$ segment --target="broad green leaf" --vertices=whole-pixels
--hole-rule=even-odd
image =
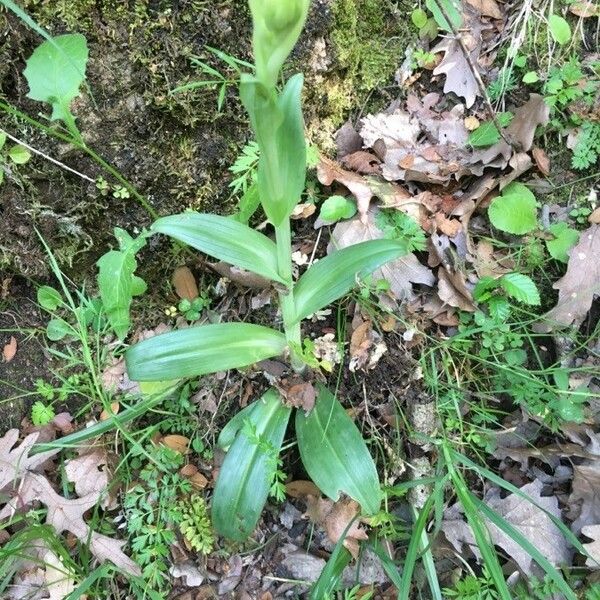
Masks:
[[[252,429],[250,434],[245,426],[239,429],[235,440],[229,449],[220,470],[212,500],[212,522],[218,533],[232,540],[241,541],[247,539],[255,528],[268,496],[273,474],[277,467],[277,461],[290,415],[291,409],[282,404],[280,395],[272,388],[258,401],[252,405],[252,410],[247,413],[246,422]]]
[[[320,218],[326,222],[336,222],[342,219],[348,219],[354,216],[357,211],[356,203],[343,196],[335,195],[326,199],[323,203],[320,210]]]
[[[65,321],[59,318],[51,319],[47,325],[46,331],[46,335],[50,341],[60,341],[68,335],[72,335],[74,332],[73,328]]]
[[[79,89],[85,78],[85,71],[88,58],[88,50],[86,41],[84,36],[79,34],[66,34],[46,41],[36,48],[32,55],[28,60],[24,75],[29,85],[30,90],[27,95],[30,99],[46,102],[52,105],[53,110],[51,120],[61,119],[68,122],[71,118],[70,111],[70,105],[72,101],[79,93]]]
[[[461,28],[462,27],[463,19],[459,8],[459,4],[458,0],[426,0],[425,3],[427,7],[431,12],[439,27],[450,33]],[[450,20],[450,25],[444,15],[444,11],[447,14]],[[442,9],[439,8],[441,4]]]
[[[382,239],[364,242],[336,251],[312,265],[302,276],[295,286],[294,295],[297,322],[348,293],[356,284],[357,278],[366,276],[384,264],[408,253],[405,244],[399,240],[386,240]]]
[[[259,80],[246,74],[241,77],[240,94],[243,104],[248,112],[260,151],[257,182],[260,199],[265,213],[274,226],[279,226],[283,220],[287,219],[298,202],[305,187],[306,169],[306,144],[304,136],[304,124],[301,105],[301,95],[303,83],[303,76],[298,74],[291,78],[278,96],[274,90],[266,89]]]
[[[488,209],[488,215],[493,226],[502,231],[517,235],[522,235],[536,229],[537,225],[537,216],[536,199],[533,193],[523,184],[513,182],[504,189],[502,195],[493,200]]]
[[[0,184],[2,184],[4,180],[4,170],[0,165]]]
[[[6,142],[7,136],[5,132],[0,130],[0,149],[1,151]]]
[[[8,156],[15,164],[19,165],[27,163],[31,157],[31,153],[28,149],[21,145],[12,146],[8,152]]]
[[[63,299],[59,291],[49,286],[41,286],[37,292],[37,300],[39,305],[46,310],[51,311],[55,310],[63,303]]]
[[[577,230],[570,228],[566,223],[563,222],[550,225],[549,230],[555,239],[545,241],[547,248],[551,256],[556,260],[567,263],[569,259],[569,252],[578,242],[580,234]]]
[[[509,273],[500,278],[499,282],[507,295],[523,303],[536,306],[540,304],[540,296],[536,285],[530,277],[520,273]]]
[[[374,514],[378,512],[382,497],[376,466],[358,429],[339,402],[329,390],[321,386],[313,409],[308,416],[298,409],[296,416],[296,430],[301,458],[309,476],[324,494],[336,502],[343,492],[361,504],[363,514]]]
[[[552,38],[561,45],[567,44],[571,39],[571,29],[568,22],[562,17],[553,13],[548,20],[549,28]]]
[[[260,205],[260,199],[258,191],[258,187],[256,183],[252,183],[240,199],[238,206],[238,212],[234,218],[241,223],[247,225],[249,221]]]
[[[285,336],[279,332],[263,326],[243,323],[227,323],[192,327],[156,336],[132,346],[126,353],[126,360],[129,377],[135,381],[162,381],[197,376],[219,371],[244,367],[265,359],[281,354],[286,346]]]
[[[529,71],[523,76],[522,81],[527,84],[531,84],[535,83],[539,81],[539,77],[536,71]]]
[[[248,418],[251,412],[255,407],[255,403],[252,403],[236,413],[223,428],[219,434],[217,443],[220,448],[227,451],[235,439],[238,432],[243,427],[244,420]]]
[[[275,243],[264,235],[233,219],[216,215],[191,212],[158,219],[152,226],[153,231],[168,235],[199,250],[212,257],[253,272],[275,281],[284,282],[277,272],[277,251]]]
[[[110,325],[120,340],[124,339],[130,329],[130,308],[133,297],[144,292],[146,287],[145,282],[134,274],[137,267],[136,254],[146,243],[149,234],[145,233],[134,239],[125,231],[116,227],[114,233],[119,242],[120,250],[112,250],[103,255],[97,262],[99,271],[97,280],[103,307]]]
[[[418,8],[413,10],[411,14],[411,20],[414,25],[419,29],[420,29],[426,25],[428,18],[427,14],[422,8]]]

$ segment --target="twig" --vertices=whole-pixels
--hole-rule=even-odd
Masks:
[[[477,66],[474,62],[472,57],[462,38],[462,34],[458,31],[452,22],[446,8],[440,0],[435,0],[435,2],[451,30],[460,47],[463,54],[476,81],[480,94],[484,99],[488,113],[491,119],[503,140],[511,147],[518,150],[515,146],[515,142],[509,139],[505,134],[494,109],[480,74]]]
[[[84,174],[55,159],[41,151],[33,147],[3,130],[6,136],[12,141],[26,148],[33,153],[69,172],[70,172],[91,183],[95,183],[95,180]]]

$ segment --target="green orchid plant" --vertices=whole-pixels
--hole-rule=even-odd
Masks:
[[[335,252],[313,264],[296,282],[292,275],[290,215],[304,192],[307,164],[301,99],[303,74],[294,75],[280,88],[281,68],[297,41],[307,17],[310,0],[250,0],[254,29],[255,72],[241,77],[240,93],[260,149],[257,184],[262,208],[273,228],[275,240],[231,218],[212,214],[186,213],[157,219],[151,232],[165,234],[212,257],[269,279],[277,291],[282,318],[282,331],[249,323],[225,323],[197,326],[160,335],[133,345],[126,353],[127,370],[132,380],[143,382],[169,381],[249,366],[270,357],[286,356],[297,375],[308,370],[302,352],[301,321],[348,293],[360,278],[406,253],[406,245],[396,240],[377,240],[360,243]],[[254,531],[278,470],[279,454],[292,412],[278,389],[271,388],[258,400],[237,414],[223,430],[218,441],[227,451],[212,498],[212,519],[218,533],[234,540],[244,540]],[[342,492],[356,500],[366,515],[379,511],[381,492],[375,464],[360,433],[335,396],[323,386],[318,386],[315,407],[307,414],[302,410],[296,410],[295,427],[301,457],[307,472],[323,493],[336,501]]]

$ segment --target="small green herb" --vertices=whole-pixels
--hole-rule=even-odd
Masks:
[[[537,226],[537,205],[535,196],[526,186],[520,183],[513,182],[504,188],[502,195],[494,199],[490,205],[488,211],[489,218],[493,226],[504,232],[518,235],[522,235],[534,230]]]
[[[404,212],[397,210],[381,210],[376,217],[376,223],[378,227],[383,233],[386,239],[391,239],[404,240],[409,251],[422,251],[426,249],[427,239],[425,234],[419,224]]]
[[[47,405],[40,401],[36,401],[31,408],[31,420],[34,426],[42,426],[46,425],[52,421],[56,415],[54,410],[51,406]]]

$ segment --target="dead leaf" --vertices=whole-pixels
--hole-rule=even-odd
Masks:
[[[276,386],[282,394],[285,399],[286,403],[296,408],[303,409],[307,414],[313,409],[316,398],[316,391],[313,385],[310,381],[304,381],[300,376],[281,380]]]
[[[559,519],[561,515],[557,498],[553,496],[541,496],[543,485],[538,479],[521,487],[521,492],[531,498],[535,504],[516,494],[511,494],[503,498],[497,488],[491,489],[483,501],[515,528],[540,551],[549,562],[556,567],[570,565],[570,553],[565,539],[560,530],[548,516],[550,514]],[[442,525],[442,529],[448,540],[461,553],[464,544],[468,545],[478,557],[478,551],[472,531],[464,519],[459,505],[455,505],[448,510]],[[494,543],[502,548],[525,575],[532,575],[533,559],[531,555],[492,522],[486,520],[486,524]]]
[[[172,284],[179,298],[191,301],[195,299],[199,296],[199,290],[194,276],[189,268],[185,266],[183,266],[176,269],[172,277]]]
[[[173,450],[182,454],[188,454],[190,451],[190,441],[187,437],[180,435],[175,434],[171,434],[163,437],[160,442],[164,445]]]
[[[571,527],[576,535],[581,531],[582,527],[595,524],[600,523],[600,460],[588,460],[585,463],[573,466],[573,472],[572,491],[568,501],[569,512],[568,517],[574,519]]]
[[[464,276],[461,272],[449,272],[443,268],[438,269],[438,296],[445,304],[469,312],[475,312],[476,309],[471,292],[467,287]]]
[[[341,160],[343,166],[353,171],[363,174],[371,174],[380,172],[380,160],[372,153],[361,150],[346,156]]]
[[[124,358],[113,358],[111,363],[104,369],[101,375],[101,381],[103,389],[107,392],[112,393],[117,391],[125,373],[126,368]]]
[[[39,434],[35,433],[30,435],[18,446],[14,447],[18,438],[18,431],[13,429],[0,439],[0,491],[11,484],[15,494],[10,496],[0,512],[0,520],[11,517],[15,512],[36,502],[41,502],[47,507],[46,524],[54,528],[58,534],[68,531],[84,543],[101,563],[108,560],[124,571],[135,576],[141,576],[141,569],[120,550],[126,542],[117,540],[90,530],[82,516],[99,501],[100,493],[92,493],[80,498],[66,499],[57,494],[44,476],[35,472],[47,459],[57,453],[58,449],[32,456],[28,455]]]
[[[389,282],[392,294],[400,301],[413,298],[414,294],[412,284],[422,284],[432,287],[436,281],[431,270],[420,263],[414,254],[410,253],[387,264],[372,273],[373,280],[384,279]],[[383,234],[375,222],[376,210],[370,210],[366,216],[365,223],[357,218],[338,223],[333,231],[327,253],[331,253],[335,249],[341,249],[365,241],[382,238]]]
[[[338,158],[340,159],[347,155],[351,154],[362,149],[362,139],[350,121],[348,121],[336,132],[335,137]]]
[[[83,497],[93,493],[100,498],[102,494],[109,486],[108,455],[103,449],[96,449],[91,452],[69,460],[65,461],[65,472],[67,479],[75,485],[75,490],[78,496]],[[108,502],[108,494],[101,504],[104,508]]]
[[[237,285],[261,290],[269,288],[271,286],[271,282],[267,279],[261,276],[251,272],[228,264],[224,262],[218,262],[216,263],[209,263],[210,268],[222,276],[227,278]]]
[[[4,362],[8,363],[12,361],[16,354],[17,350],[17,339],[12,335],[9,341],[4,347],[3,350],[3,358]]]
[[[495,19],[500,19],[503,17],[503,13],[495,0],[466,0],[468,4],[478,11],[482,16],[487,16],[491,17]]]
[[[294,208],[290,217],[291,219],[298,220],[306,219],[313,215],[316,211],[317,206],[313,203],[298,203]]]
[[[597,3],[590,0],[586,0],[582,1],[576,2],[569,6],[569,11],[573,14],[579,17],[585,18],[596,17],[600,17],[600,7]]]
[[[474,116],[470,116],[466,118],[465,117],[464,124],[466,129],[471,132],[472,131],[476,130],[480,125],[480,121]]]
[[[306,496],[320,497],[320,490],[312,481],[302,480],[296,480],[286,484],[286,494],[293,498],[300,498]]]
[[[360,369],[368,370],[373,369],[387,350],[387,347],[383,341],[380,334],[373,330],[371,321],[365,321],[354,330],[351,337],[350,348],[350,360],[349,367],[350,371],[354,372]]]
[[[111,418],[119,412],[120,406],[119,402],[115,401],[110,404],[110,411],[106,409],[103,409],[100,414],[99,419],[101,421],[105,421]]]
[[[588,218],[588,222],[592,224],[600,224],[600,207],[598,207],[592,212]]]
[[[42,558],[45,570],[44,579],[49,595],[49,600],[63,600],[69,596],[75,589],[75,581],[72,574],[68,571],[61,559],[52,551],[49,548],[45,553]]]
[[[350,526],[343,542],[344,547],[351,553],[354,559],[358,559],[359,547],[359,541],[369,539],[366,531],[360,527],[360,519],[356,518],[360,513],[360,506],[356,501],[344,497],[334,503],[330,500],[312,496],[307,497],[307,515],[311,521],[323,527],[332,543],[337,543],[343,535],[350,522],[355,520]]]
[[[552,286],[559,291],[558,304],[544,316],[544,323],[539,325],[538,330],[546,332],[555,329],[566,327],[584,318],[590,309],[595,295],[600,293],[600,225],[593,225],[581,234],[579,243],[571,250],[566,274]]]
[[[541,148],[534,146],[532,152],[532,154],[535,161],[537,167],[542,174],[547,178],[550,174],[550,160],[545,151]]]
[[[345,170],[333,161],[323,156],[317,168],[317,173],[320,183],[326,186],[331,186],[335,180],[343,185],[355,196],[359,213],[363,216],[368,211],[370,202],[374,194],[367,182],[359,174]]]
[[[183,578],[186,587],[195,588],[202,584],[205,578],[204,574],[200,570],[191,560],[189,560],[182,563],[172,565],[169,571],[170,575],[175,578]]]
[[[584,526],[580,532],[587,537],[592,539],[592,542],[586,543],[582,543],[587,552],[590,556],[586,558],[586,566],[596,570],[600,568],[600,524]]]

